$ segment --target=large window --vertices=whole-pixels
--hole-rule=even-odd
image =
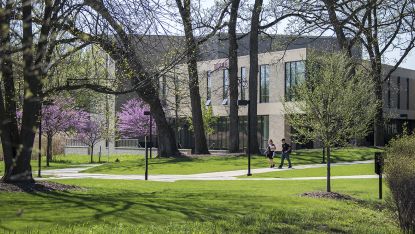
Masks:
[[[246,91],[247,81],[248,83],[247,78],[246,67],[241,67],[240,74],[241,78],[240,85],[240,98],[241,100],[245,100],[246,98]]]
[[[408,77],[406,80],[406,109],[409,110],[410,104],[409,106],[410,94],[409,92],[410,88],[410,81]]]
[[[293,62],[289,62],[285,63],[285,97],[287,101],[293,101],[294,99],[292,89],[298,84],[299,84],[305,80],[305,62],[303,61],[295,61]]]
[[[229,82],[229,73],[228,69],[224,69],[223,72],[223,100],[227,99],[228,98]]]
[[[268,145],[269,133],[269,116],[258,116],[258,120],[257,124],[258,130],[257,134],[259,143],[261,149],[266,149],[267,145]]]
[[[387,107],[390,108],[391,108],[391,80],[392,79],[388,78],[387,89]]]
[[[160,97],[162,100],[166,100],[167,94],[167,83],[166,76],[162,75],[164,76],[161,76],[161,79],[159,85],[159,91]]]
[[[400,101],[401,95],[401,79],[399,76],[397,79],[397,108],[400,109],[401,107],[401,99]]]
[[[211,71],[208,71],[207,74],[207,100],[211,100],[212,84],[212,79],[211,75],[212,77]]]
[[[260,89],[259,92],[260,90],[259,98],[260,96],[259,102],[261,103],[265,103],[269,102],[269,65],[260,65]]]

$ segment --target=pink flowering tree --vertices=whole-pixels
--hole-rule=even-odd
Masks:
[[[117,123],[117,129],[121,136],[125,138],[138,138],[143,137],[149,134],[149,116],[144,115],[144,111],[149,110],[149,107],[143,102],[139,99],[131,99],[122,105],[120,112],[117,113],[118,122]],[[155,125],[154,119],[152,121],[153,131],[154,133],[156,123]]]
[[[47,139],[46,161],[46,165],[49,166],[50,161],[52,161],[52,146],[53,138],[56,134],[68,132],[71,129],[75,128],[79,125],[79,121],[77,121],[78,111],[74,109],[74,101],[71,99],[58,98],[49,105],[42,105],[42,117],[41,121],[42,133]]]
[[[100,140],[103,138],[104,130],[104,122],[99,120],[89,113],[85,112],[79,112],[78,115],[77,120],[79,124],[76,128],[77,133],[76,138],[84,144],[88,146],[90,155],[90,162],[93,163],[93,159],[94,147],[98,142]]]

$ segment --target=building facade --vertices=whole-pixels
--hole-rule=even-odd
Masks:
[[[278,142],[283,138],[290,140],[292,130],[284,118],[283,99],[290,101],[292,97],[289,92],[291,86],[305,78],[305,62],[309,47],[261,53],[258,58],[259,73],[258,78],[258,108],[257,112],[258,120],[258,139],[261,148],[266,148],[268,138]],[[218,120],[214,127],[214,133],[207,136],[210,149],[227,149],[229,137],[229,100],[229,78],[227,57],[198,62],[199,82],[202,101],[207,107],[211,107]],[[385,132],[386,140],[390,140],[395,135],[402,132],[406,125],[407,131],[413,131],[415,124],[415,71],[407,69],[398,68],[389,80],[385,81],[383,86],[385,126]],[[182,99],[177,102],[177,96],[169,87],[173,86],[168,82],[180,82],[186,87],[187,75],[187,65],[180,65],[171,76],[173,79],[160,78],[160,94],[165,103],[175,103],[174,108],[166,104],[166,113],[172,118],[178,117],[185,118],[190,115],[190,101],[186,93],[187,87],[182,94]],[[248,55],[238,56],[239,99],[248,99],[248,76],[250,67]],[[240,150],[245,149],[247,142],[247,107],[239,106],[240,136]],[[185,124],[179,128],[178,140],[183,148],[192,148],[192,137]],[[310,148],[319,146],[318,142],[311,142],[302,145],[292,142],[295,148]],[[373,144],[373,135],[362,139],[358,139],[359,144],[368,145]],[[392,67],[385,65],[384,69],[386,73]]]
[[[283,99],[290,100],[290,87],[301,79],[305,79],[305,61],[307,57],[307,51],[314,50],[323,51],[337,51],[338,47],[336,39],[332,37],[306,37],[296,38],[278,35],[273,38],[260,35],[258,63],[259,67],[258,82],[258,108],[257,112],[258,120],[258,131],[257,135],[261,148],[265,148],[268,139],[272,139],[277,142],[284,137],[290,141],[292,129],[288,125],[284,117],[283,108]],[[201,46],[198,61],[199,88],[204,109],[211,108],[217,120],[212,127],[214,131],[207,136],[209,149],[214,150],[227,150],[229,137],[239,137],[241,150],[247,147],[247,107],[239,106],[239,136],[229,136],[229,101],[228,46],[228,41],[220,35],[209,40]],[[193,149],[193,136],[189,124],[189,117],[191,116],[187,68],[186,64],[180,64],[160,78],[158,83],[160,95],[166,113],[175,131],[180,148]],[[398,68],[393,74],[390,80],[384,82],[384,107],[386,140],[401,132],[406,124],[409,130],[413,130],[415,126],[415,71],[407,69]],[[238,65],[239,99],[248,99],[249,65],[249,37],[244,37],[238,41]],[[117,96],[115,100],[115,112],[117,112],[122,104],[137,95],[133,94]],[[318,142],[312,142],[302,145],[292,142],[295,148],[306,148],[319,147]],[[367,138],[358,140],[360,144],[373,145],[373,136],[367,136]],[[357,47],[352,50],[355,57],[362,57],[361,48]],[[385,65],[383,70],[387,72],[392,67]]]

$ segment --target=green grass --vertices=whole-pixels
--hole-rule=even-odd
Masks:
[[[203,157],[185,158],[160,158],[150,159],[149,164],[149,171],[153,174],[189,174],[246,169],[247,165],[247,156],[204,156]],[[110,159],[110,163],[89,169],[83,172],[93,173],[116,174],[144,174],[144,158],[141,156],[127,156],[129,157],[118,156],[121,162],[117,163]],[[374,152],[380,151],[376,149],[363,147],[361,148],[350,148],[334,149],[332,152],[332,162],[341,162],[365,160],[370,160],[374,158]],[[291,156],[293,165],[321,163],[321,149],[314,149],[312,150],[302,150],[294,151]],[[263,156],[252,156],[252,168],[262,168],[268,166],[267,159]]]
[[[277,169],[273,172],[253,174],[253,177],[268,178],[281,178],[304,177],[322,177],[326,176],[327,170],[325,166],[320,168],[296,169],[280,171]],[[374,164],[369,164],[345,165],[335,166],[337,165],[332,165],[331,170],[331,176],[338,176],[361,175],[375,175],[374,168]],[[241,176],[241,178],[246,178],[246,176]]]
[[[42,158],[42,170],[60,169],[63,168],[77,167],[80,164],[90,164],[90,156],[84,155],[55,155],[53,161],[51,162],[49,167],[46,167],[46,159],[44,155]],[[118,158],[123,158],[123,160],[133,160],[137,158],[137,156],[131,155],[110,155],[109,160],[113,162]],[[31,163],[33,174],[35,176],[37,175],[38,167],[38,160],[32,160]],[[4,162],[0,160],[0,174],[3,174],[4,170]],[[107,162],[107,156],[102,156],[102,162]],[[98,161],[98,156],[94,156],[94,162],[97,163]]]
[[[361,202],[341,201],[300,197],[298,195],[304,192],[324,189],[325,181],[183,181],[172,183],[154,182],[81,179],[83,180],[62,180],[58,182],[78,185],[86,187],[85,191],[38,193],[0,193],[0,232],[61,233],[206,233],[398,233],[398,228],[389,211],[381,208],[385,205],[377,200],[377,180],[333,180],[333,190],[351,195],[363,200]],[[19,211],[23,211],[23,216],[16,215]]]

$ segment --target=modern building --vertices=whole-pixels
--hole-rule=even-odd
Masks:
[[[258,82],[258,108],[257,112],[258,120],[258,139],[262,148],[266,147],[267,139],[279,140],[283,138],[289,139],[292,131],[284,117],[282,101],[291,99],[289,91],[296,79],[305,79],[305,61],[310,50],[330,51],[338,50],[336,39],[331,37],[299,38],[293,40],[286,36],[278,36],[274,38],[263,37],[259,44],[259,54],[258,63],[259,67]],[[229,94],[228,90],[229,84],[227,50],[227,42],[216,38],[203,47],[198,65],[201,98],[206,106],[211,106],[214,114],[218,118],[213,134],[208,135],[208,144],[211,149],[226,149],[228,144],[229,112]],[[384,86],[384,115],[387,120],[385,124],[386,134],[386,140],[401,132],[405,122],[411,132],[415,126],[415,71],[402,68],[398,68]],[[187,84],[187,66],[183,64],[178,66],[168,78],[164,77],[160,78],[160,94],[166,105],[166,111],[171,118],[190,116],[190,109]],[[243,39],[239,41],[238,55],[239,99],[248,99],[249,61],[249,48],[248,39]],[[246,147],[247,137],[247,107],[240,106],[239,110],[240,132],[240,146],[241,150]],[[192,136],[185,122],[179,129],[178,140],[183,148],[193,148]],[[310,142],[304,145],[300,145],[292,142],[295,148],[310,148],[318,146],[318,142]],[[359,139],[359,144],[373,144],[373,136],[369,136],[365,139]],[[180,92],[170,87],[175,87],[174,82],[182,83]],[[354,52],[355,56],[361,57],[361,51],[355,47]],[[385,73],[391,69],[389,65],[384,65]],[[177,93],[183,96],[177,101]]]
[[[258,107],[257,111],[258,121],[258,131],[257,136],[262,148],[266,147],[267,140],[272,139],[277,142],[283,138],[290,140],[291,129],[284,117],[282,101],[291,99],[289,91],[296,79],[305,79],[305,62],[308,53],[311,49],[324,52],[338,50],[337,41],[332,37],[305,37],[295,38],[288,36],[278,35],[273,37],[261,35],[259,42],[259,52],[258,63],[259,67],[258,82]],[[217,120],[213,127],[213,133],[208,135],[208,145],[211,150],[226,150],[228,146],[229,132],[229,101],[228,48],[228,43],[224,34],[212,38],[201,46],[198,61],[199,85],[202,103],[206,107],[211,107]],[[387,120],[385,124],[385,134],[387,140],[401,132],[406,122],[408,130],[412,131],[415,127],[415,71],[399,67],[383,85],[384,103],[384,115]],[[187,69],[187,64],[179,64],[174,69],[159,80],[159,92],[167,115],[175,129],[180,148],[189,149],[193,148],[193,137],[189,126],[190,106]],[[239,99],[248,99],[249,63],[249,36],[244,36],[238,42],[238,61]],[[141,139],[120,139],[114,143],[101,144],[108,153],[127,153],[137,146]],[[240,149],[246,148],[247,142],[247,107],[240,106],[239,111],[239,127]],[[115,97],[114,112],[118,112],[123,103],[132,98],[137,97],[135,93]],[[319,146],[319,142],[312,142],[302,145],[291,142],[295,148],[310,148]],[[359,144],[373,145],[373,136],[367,136],[366,139],[359,139]],[[357,47],[353,49],[354,56],[361,57],[363,52]],[[391,67],[384,64],[384,71],[387,72]],[[181,40],[179,36],[174,38]]]

